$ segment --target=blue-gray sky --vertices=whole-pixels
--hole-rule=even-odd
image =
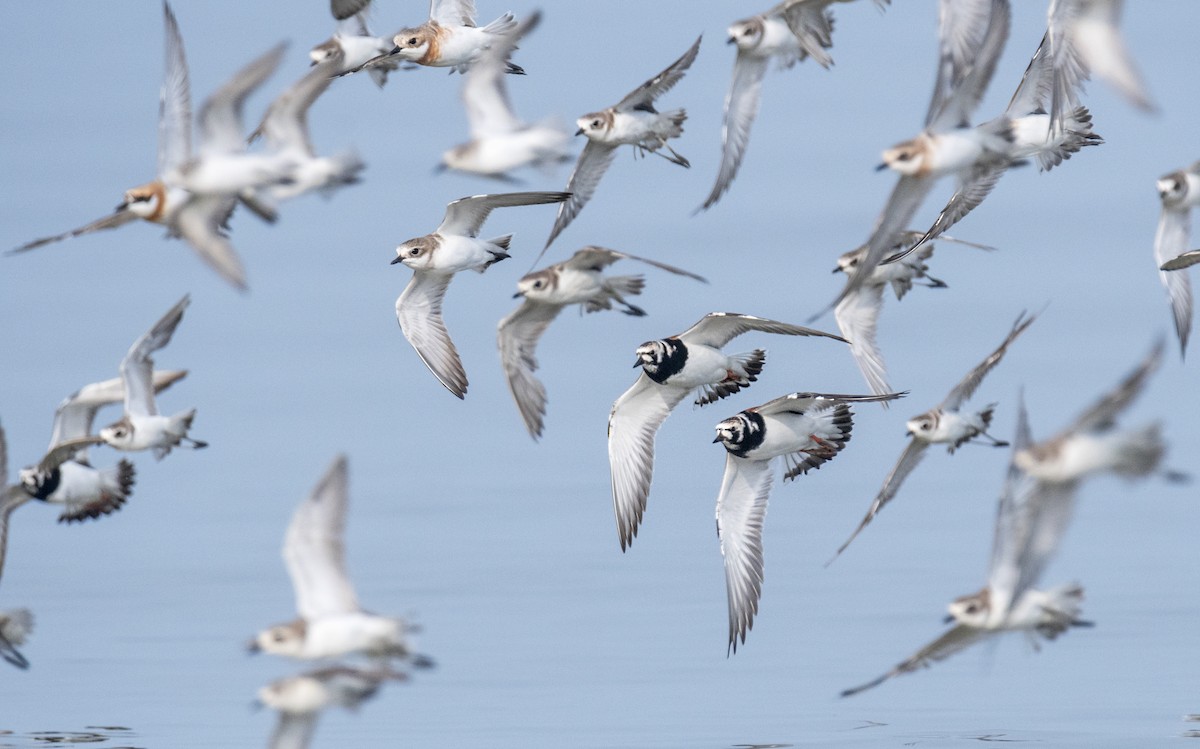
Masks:
[[[507,188],[468,176],[431,173],[441,151],[467,138],[457,78],[435,69],[396,74],[382,92],[363,76],[338,81],[310,114],[319,151],[356,147],[368,165],[363,183],[326,200],[313,196],[286,205],[276,227],[237,215],[232,238],[246,264],[251,292],[237,294],[159,228],[140,223],[0,260],[0,339],[7,353],[0,413],[17,467],[41,455],[57,401],[84,383],[113,376],[126,347],[186,291],[194,301],[160,365],[191,370],[162,400],[163,410],[200,409],[193,434],[212,443],[208,451],[139,458],[136,495],[119,515],[83,527],[58,527],[48,507],[25,507],[15,518],[0,607],[28,605],[39,615],[28,674],[3,673],[6,728],[27,731],[116,723],[142,730],[146,746],[263,744],[271,721],[243,710],[257,685],[295,665],[242,656],[241,641],[262,626],[291,617],[292,597],[278,552],[287,518],[338,450],[351,456],[350,565],[366,607],[414,615],[426,626],[421,645],[443,664],[348,719],[334,715],[318,731],[318,745],[419,742],[441,745],[716,746],[760,741],[846,743],[875,739],[849,730],[864,720],[886,721],[892,740],[1004,730],[1053,741],[1174,735],[1194,705],[1197,489],[1101,480],[1083,488],[1078,519],[1046,581],[1082,580],[1097,630],[1072,633],[1034,657],[1016,640],[968,654],[845,703],[833,695],[885,669],[937,634],[945,602],[982,585],[1006,453],[979,447],[930,456],[890,507],[831,569],[820,565],[857,522],[901,448],[904,419],[931,406],[1002,337],[1020,310],[1045,310],[975,397],[998,402],[996,434],[1011,434],[1017,389],[1024,386],[1036,435],[1052,433],[1130,369],[1157,337],[1172,331],[1150,251],[1159,209],[1154,179],[1196,160],[1198,6],[1186,0],[1130,4],[1123,28],[1161,114],[1147,117],[1095,82],[1084,97],[1106,142],[1047,174],[1018,169],[953,234],[999,248],[994,253],[939,245],[930,269],[951,287],[886,301],[879,337],[895,386],[912,394],[893,409],[859,408],[852,444],[821,472],[775,489],[766,526],[766,582],[760,615],[744,650],[725,659],[725,590],[711,517],[724,459],[711,425],[741,409],[795,390],[866,391],[847,350],[828,340],[745,339],[731,349],[770,348],[766,372],[747,393],[701,410],[682,408],[664,425],[648,515],[632,551],[620,554],[611,515],[604,433],[609,404],[633,381],[633,348],[720,308],[801,322],[838,292],[835,256],[865,240],[895,178],[872,171],[882,149],[919,131],[933,81],[937,10],[932,0],[901,0],[881,15],[869,1],[836,8],[835,66],[771,70],[742,172],[714,209],[692,217],[717,173],[721,108],[733,62],[724,27],[759,8],[750,4],[609,2],[552,4],[516,59],[530,74],[509,81],[518,112],[530,120],[557,113],[564,121],[612,103],[681,54],[700,32],[705,38],[692,72],[659,103],[690,111],[678,149],[693,168],[620,154],[591,202],[545,257],[550,263],[589,243],[656,258],[708,276],[708,287],[647,269],[646,318],[564,313],[538,350],[550,401],[544,442],[530,442],[506,390],[495,353],[494,330],[553,222],[552,206],[497,210],[483,229],[490,235],[514,232],[513,260],[454,280],[445,317],[472,379],[466,402],[457,401],[430,376],[398,330],[392,307],[410,272],[388,265],[395,244],[433,229],[450,199]],[[5,196],[0,248],[80,225],[113,209],[124,189],[152,178],[163,36],[158,4],[125,2],[22,4],[7,8],[6,93],[0,106]],[[307,49],[332,31],[325,2],[176,2],[197,104],[233,71],[280,39],[292,40],[285,66],[250,104],[251,117],[307,67]],[[1175,466],[1193,470],[1198,429],[1193,362],[1182,366],[1172,336],[1166,362],[1128,421],[1165,420]],[[1011,39],[979,115],[989,118],[1005,106],[1044,30],[1044,2],[1017,1]],[[425,4],[376,0],[377,32],[420,22]],[[526,189],[561,189],[570,170],[526,174]],[[480,20],[536,7],[479,2]],[[918,215],[928,223],[950,190],[944,185]]]

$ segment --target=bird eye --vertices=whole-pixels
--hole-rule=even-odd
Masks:
[[[743,35],[744,36],[748,37],[753,35],[753,29],[748,28],[744,30]]]
[[[928,423],[922,423],[920,427],[923,430],[928,431],[931,427],[932,426]]]
[[[274,642],[281,642],[284,640],[284,636],[281,632],[277,632],[272,635]]]
[[[417,44],[417,38],[413,37],[408,40],[408,45],[411,46],[416,46]]]
[[[592,121],[591,125],[594,129],[598,129],[601,125],[601,121],[598,119]]]
[[[421,251],[420,248],[412,248],[409,253],[411,257],[412,256],[415,257],[419,255]]]
[[[538,280],[534,282],[533,287],[535,289],[541,289],[544,285],[542,281]]]

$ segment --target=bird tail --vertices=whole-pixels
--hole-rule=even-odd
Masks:
[[[1139,429],[1130,430],[1120,434],[1120,444],[1117,452],[1119,459],[1112,469],[1117,474],[1128,478],[1143,477],[1155,472],[1159,467],[1166,450],[1166,446],[1161,433],[1161,424],[1156,422]]]
[[[482,31],[490,34],[501,35],[507,34],[517,27],[517,23],[514,16],[511,12],[507,12],[496,19],[483,28]]]
[[[853,426],[852,411],[848,404],[838,403],[832,408],[817,412],[809,412],[809,416],[815,419],[816,424],[811,434],[819,447],[800,453],[791,454],[785,457],[789,464],[784,474],[784,480],[793,479],[797,476],[819,468],[838,454],[850,439]]]

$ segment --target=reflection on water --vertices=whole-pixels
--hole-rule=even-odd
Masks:
[[[117,726],[85,726],[83,731],[37,731],[25,733],[4,730],[0,730],[0,736],[3,740],[0,744],[0,749],[24,749],[45,744],[94,744],[116,740],[134,738],[135,734],[130,728]],[[106,745],[106,749],[142,749],[128,744]]]
[[[369,668],[335,666],[306,672],[274,681],[261,688],[258,693],[259,703],[276,709],[280,714],[268,745],[269,749],[307,749],[312,739],[319,714],[328,707],[339,706],[355,712],[361,704],[375,696],[384,683],[407,680],[407,674],[393,670],[386,664]]]

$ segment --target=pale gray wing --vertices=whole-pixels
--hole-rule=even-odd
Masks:
[[[443,26],[448,25],[476,26],[476,10],[474,0],[431,0],[430,7],[430,18]]]
[[[934,89],[924,124],[928,129],[942,116],[948,101],[976,65],[990,26],[998,5],[1006,4],[1006,0],[939,0],[939,57]]]
[[[685,276],[704,283],[708,283],[707,279],[692,272],[647,258],[606,248],[595,246],[588,246],[579,250],[570,258],[561,264],[566,268],[582,270],[600,270],[614,263],[620,259],[627,259],[634,260],[677,275]]]
[[[244,268],[235,250],[224,231],[224,224],[237,202],[236,198],[219,195],[192,195],[172,217],[172,229],[215,271],[225,280],[243,292],[248,288]]]
[[[762,528],[773,478],[770,461],[751,461],[727,453],[725,471],[716,506],[717,533],[724,562],[728,602],[729,632],[728,650],[735,653],[739,640],[744,644],[747,632],[751,629],[761,595],[764,569],[762,541]]]
[[[798,414],[819,413],[844,403],[864,403],[889,401],[904,397],[907,392],[878,395],[841,394],[809,392],[805,391],[786,394],[751,409],[759,414],[770,415],[789,413]]]
[[[286,531],[283,549],[283,556],[294,587],[298,615],[306,620],[360,611],[358,602],[346,569],[345,558],[344,532],[348,505],[348,474],[346,456],[338,455],[307,499],[299,505]]]
[[[136,215],[125,208],[78,228],[56,235],[41,238],[28,242],[9,251],[5,254],[14,254],[24,252],[38,248],[42,246],[96,231],[119,227],[136,219]]]
[[[1190,208],[1172,209],[1164,206],[1161,212],[1154,243],[1154,255],[1156,264],[1160,267],[1184,253],[1190,231]],[[1187,274],[1159,270],[1160,280],[1167,292],[1177,336],[1180,342],[1181,353],[1185,351],[1191,328],[1193,313],[1193,299],[1190,279]]]
[[[33,498],[24,491],[20,484],[0,487],[0,578],[2,578],[6,554],[9,518],[16,509]]]
[[[1160,338],[1143,361],[1111,391],[1103,396],[1070,426],[1061,432],[1055,439],[1078,432],[1099,430],[1112,426],[1117,415],[1126,408],[1143,389],[1148,379],[1160,366],[1163,350],[1163,342]]]
[[[255,134],[261,133],[273,150],[299,152],[311,157],[315,156],[308,127],[307,116],[309,109],[319,96],[329,88],[336,74],[341,68],[344,57],[340,52],[309,68],[309,72],[288,88],[270,104]]]
[[[1160,270],[1167,271],[1176,271],[1188,268],[1200,262],[1200,250],[1191,250],[1161,264]]]
[[[0,426],[0,494],[2,494],[8,489],[8,466],[7,443],[6,434],[1,424]]]
[[[1028,483],[1027,495],[1021,507],[1021,532],[1017,539],[1020,544],[1011,569],[994,570],[989,579],[992,605],[1012,608],[1026,592],[1037,586],[1044,570],[1053,558],[1072,520],[1078,486],[1078,482],[1041,482],[1028,477],[1023,480]]]
[[[991,597],[990,604],[998,611],[1007,611],[1018,598],[1017,590],[1025,588],[1021,585],[1023,555],[1033,527],[1034,517],[1031,508],[1038,482],[1017,466],[1015,456],[1031,447],[1032,437],[1023,392],[1018,396],[1017,421],[1004,484],[998,501],[993,533],[993,541],[988,570],[988,590]]]
[[[560,203],[572,196],[569,192],[553,192],[535,191],[477,195],[461,198],[448,204],[443,220],[435,232],[444,235],[457,235],[477,237],[490,212],[496,208],[556,203]]]
[[[1048,10],[1046,40],[1049,44],[1049,53],[1051,68],[1051,95],[1049,112],[1051,119],[1052,133],[1057,134],[1064,130],[1066,120],[1078,104],[1078,95],[1090,75],[1072,42],[1071,26],[1078,11],[1078,0],[1051,0]]]
[[[167,345],[180,322],[184,312],[190,301],[190,295],[186,295],[156,322],[154,326],[135,341],[121,362],[120,371],[124,387],[125,413],[136,415],[153,415],[157,413],[154,400],[153,373],[153,361],[151,354]]]
[[[952,628],[883,675],[867,683],[842,691],[840,696],[848,697],[870,689],[894,677],[928,667],[949,657],[992,635],[994,631],[959,624]]]
[[[336,21],[342,21],[355,16],[367,8],[370,4],[371,0],[331,0],[331,13]]]
[[[525,299],[519,307],[499,322],[497,333],[497,339],[501,362],[510,391],[531,436],[536,440],[542,436],[546,406],[546,389],[534,374],[538,367],[536,348],[541,336],[562,309],[561,305],[538,303]]]
[[[834,308],[846,297],[865,285],[888,252],[895,246],[898,236],[904,232],[935,182],[933,178],[902,176],[897,182],[866,243],[866,250],[859,262],[855,273],[848,277],[843,289],[831,304],[811,319],[819,318],[827,309]]]
[[[595,192],[599,182],[613,161],[616,151],[614,146],[598,143],[589,139],[582,151],[566,187],[566,191],[571,197],[560,205],[554,224],[542,252],[551,245],[554,240],[573,220],[592,197]]]
[[[931,226],[916,243],[909,246],[904,250],[885,259],[883,263],[891,263],[900,260],[939,237],[977,207],[990,193],[1008,169],[1009,164],[1002,162],[988,162],[972,167],[966,175],[959,178],[957,189],[948,201]]]
[[[806,55],[813,58],[818,64],[827,69],[834,63],[827,51],[833,46],[832,37],[834,22],[833,15],[827,8],[829,2],[822,1],[815,2],[801,2],[785,3],[782,14],[785,21]]]
[[[235,153],[243,151],[245,140],[242,130],[242,112],[246,98],[274,72],[281,60],[287,45],[282,42],[241,69],[206,100],[199,111],[198,118],[202,142],[201,151],[205,153]]]
[[[279,711],[277,721],[268,745],[269,749],[309,749],[320,712],[318,711],[298,713]]]
[[[1078,3],[1078,12],[1070,26],[1070,38],[1086,69],[1098,78],[1110,84],[1133,105],[1149,113],[1156,109],[1147,92],[1144,82],[1138,72],[1118,27],[1123,0],[1091,0]]]
[[[540,23],[541,11],[533,11],[511,32],[502,36],[482,53],[464,75],[461,97],[465,107],[472,138],[477,139],[516,131],[524,125],[516,115],[507,90],[507,64],[510,56],[520,40]]]
[[[827,565],[836,559],[897,493],[902,483],[921,461],[929,444],[923,440],[911,439],[909,443],[886,478],[882,487],[864,517],[849,537],[837,550]]]
[[[696,58],[702,37],[698,37],[692,46],[678,59],[661,72],[641,85],[631,92],[615,105],[614,109],[623,112],[634,110],[646,110],[653,111],[653,103],[661,95],[672,88],[684,75]]]
[[[942,0],[943,12],[949,5],[955,9],[949,12],[952,17],[981,10],[988,12],[984,34],[977,44],[972,43],[958,50],[968,54],[967,66],[952,73],[952,84],[937,103],[938,94],[935,88],[935,102],[930,103],[929,117],[925,122],[925,127],[934,132],[967,125],[983,97],[1008,39],[1008,33],[1012,12],[1007,0]],[[966,41],[972,34],[960,34],[952,44]],[[966,23],[977,23],[977,19],[972,18]],[[960,31],[966,31],[966,26],[961,26]]]
[[[90,436],[93,422],[97,411],[104,406],[123,402],[125,393],[124,382],[120,377],[86,385],[60,402],[56,410],[50,443],[51,447],[68,440]],[[187,375],[186,370],[158,370],[153,372],[152,378],[155,394],[162,391]]]
[[[688,390],[656,384],[642,371],[635,382],[614,404],[608,420],[608,448],[615,515],[622,551],[631,545],[645,511],[652,478],[656,432],[673,409],[687,394]]]
[[[885,362],[877,341],[877,323],[882,308],[884,286],[879,284],[868,284],[859,288],[843,298],[834,308],[835,320],[840,332],[850,344],[852,355],[872,392],[878,394],[891,392],[892,388],[888,382]]]
[[[999,346],[965,376],[948,394],[938,407],[944,410],[957,411],[965,401],[972,396],[988,373],[1000,363],[1008,348],[1029,326],[1036,319],[1036,315],[1026,317],[1023,311],[1015,321],[1009,333]]]
[[[444,386],[459,398],[464,398],[468,384],[464,367],[445,326],[442,314],[444,296],[453,276],[448,274],[438,274],[415,270],[412,278],[396,301],[396,315],[403,333],[427,367]]]
[[[718,348],[722,347],[734,338],[744,333],[752,331],[786,335],[825,337],[849,343],[843,337],[806,327],[745,314],[726,312],[713,312],[707,314],[691,327],[677,336],[688,345],[698,344]]]
[[[1051,50],[1052,43],[1049,31],[1047,31],[1027,66],[1026,70],[1005,111],[1005,115],[1013,119],[1039,111],[1049,112],[1055,89],[1053,58]]]
[[[164,76],[160,92],[158,134],[158,151],[157,174],[160,179],[178,168],[192,156],[191,137],[192,119],[189,75],[183,43],[176,19],[169,5],[164,1],[165,53]]]
[[[725,99],[724,119],[722,126],[722,157],[716,182],[700,209],[707,209],[717,202],[730,185],[737,174],[749,140],[751,128],[760,106],[762,83],[770,58],[747,55],[739,51],[735,64],[730,88]]]

